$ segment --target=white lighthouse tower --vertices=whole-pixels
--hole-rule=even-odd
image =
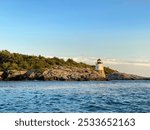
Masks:
[[[102,59],[98,59],[96,65],[95,70],[99,72],[102,78],[106,78],[106,77],[103,64],[101,60]]]

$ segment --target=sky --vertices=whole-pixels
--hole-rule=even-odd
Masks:
[[[150,0],[41,0],[4,0],[0,2],[0,50],[8,50],[12,52],[16,52],[25,54],[50,56],[65,57],[71,57],[78,61],[84,61],[88,63],[94,64],[97,58],[101,58],[106,66],[109,66],[122,72],[126,72],[150,77],[150,7]]]

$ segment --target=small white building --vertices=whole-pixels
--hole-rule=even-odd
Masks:
[[[95,67],[95,70],[99,72],[100,73],[102,78],[106,78],[106,77],[103,64],[101,60],[102,59],[98,59]]]

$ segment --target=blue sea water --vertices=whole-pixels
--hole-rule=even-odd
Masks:
[[[0,81],[0,112],[13,113],[18,113],[22,112],[33,113],[39,112],[50,113],[54,112],[63,113],[85,112],[89,113],[93,113],[112,112],[122,112],[137,113],[150,112],[150,81],[105,81],[95,82],[76,82],[42,81],[21,81],[17,82],[11,81],[13,82],[7,81],[8,82]]]

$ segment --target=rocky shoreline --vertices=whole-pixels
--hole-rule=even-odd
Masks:
[[[114,73],[107,75],[107,80],[150,80],[150,78],[148,77],[144,77],[131,74],[123,73],[118,72],[114,72]]]
[[[54,80],[59,81],[87,81],[91,80],[95,81],[106,80],[100,77],[102,76],[96,71],[92,70],[88,68],[84,68],[70,67],[65,67],[57,66],[50,69],[48,69],[42,70],[34,69],[27,71],[17,71],[15,70],[11,71],[7,71],[1,72],[1,80],[13,81],[22,80],[42,80],[47,81],[45,80],[52,81]]]
[[[50,69],[46,69],[42,70],[34,69],[26,71],[27,70],[21,71],[14,70],[8,71],[0,72],[0,80],[3,81],[16,81],[33,80],[51,81],[97,81],[122,80],[150,80],[150,78],[147,78],[139,76],[128,74],[117,72],[111,73],[113,74],[108,74],[105,79],[101,77],[101,74],[100,74],[96,71],[92,69],[88,68],[67,67],[66,67],[56,66]]]

